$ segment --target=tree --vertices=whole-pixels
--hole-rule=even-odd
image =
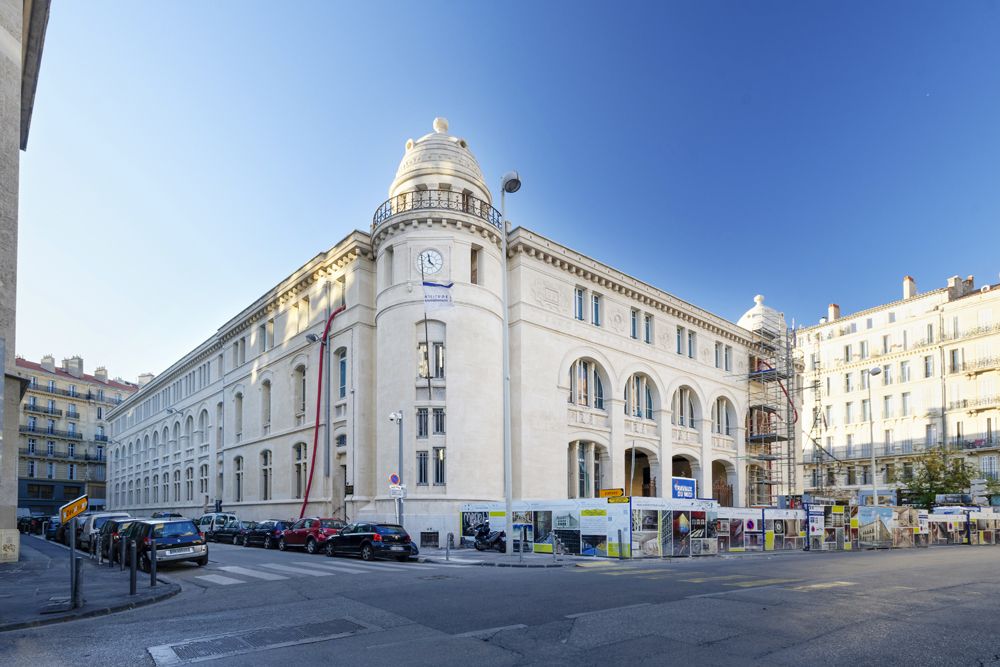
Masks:
[[[937,494],[956,494],[968,492],[975,471],[974,467],[967,463],[963,455],[950,452],[943,448],[937,448],[922,455],[916,460],[913,475],[910,480],[898,480],[913,494],[916,506],[931,510]]]

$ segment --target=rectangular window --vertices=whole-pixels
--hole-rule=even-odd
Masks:
[[[905,417],[910,415],[911,404],[910,403],[911,399],[911,395],[908,391],[901,394],[901,415]]]
[[[852,345],[849,344],[844,346],[843,351],[843,359],[844,363],[850,363],[852,360]]]
[[[338,394],[341,399],[346,398],[347,380],[347,361],[346,350],[342,350],[338,356],[338,365],[339,375]]]
[[[574,303],[575,307],[575,319],[582,321],[585,319],[585,290],[582,288],[575,288],[575,299]]]
[[[688,331],[687,337],[688,347],[688,357],[693,359],[696,358],[696,332],[692,331]]]
[[[900,364],[900,382],[909,382],[911,378],[910,369],[910,361],[902,361]]]
[[[476,246],[472,246],[470,254],[470,283],[476,285],[480,284],[480,248]]]
[[[733,350],[732,346],[727,345],[724,349],[724,370],[728,371],[732,371],[732,364]]]
[[[815,371],[818,369],[818,359],[816,353],[810,353],[810,370]]]
[[[889,334],[887,334],[882,337],[882,354],[888,354],[890,350],[891,346],[891,338]]]
[[[433,434],[438,435],[442,435],[446,433],[445,411],[444,408],[433,408]]]
[[[443,343],[433,343],[434,359],[434,373],[433,377],[440,379],[445,377],[445,349]]]
[[[845,392],[849,392],[853,391],[853,373],[846,373],[844,376],[844,388]]]
[[[32,460],[27,462],[27,476],[30,478],[34,478],[36,475],[36,462]]]
[[[932,355],[924,356],[924,377],[927,378],[933,377],[934,373],[934,359]]]
[[[267,349],[267,335],[266,324],[259,324],[257,330],[257,339],[258,353],[264,353]]]
[[[77,467],[76,464],[68,464],[67,469],[67,479],[72,480],[77,479],[76,475],[76,471]]]
[[[888,321],[890,324],[895,322],[896,320],[895,313],[893,312],[889,312],[888,315]]]
[[[676,346],[676,353],[681,355],[685,354],[684,353],[685,331],[684,327],[679,326],[677,327]]]
[[[266,324],[266,349],[272,349],[275,343],[274,332],[274,319],[269,319]]]
[[[308,328],[310,317],[310,301],[308,297],[303,297],[297,305],[297,330],[300,332]]]
[[[883,418],[889,418],[893,417],[892,402],[892,396],[885,396],[883,399]]]
[[[883,386],[891,385],[893,383],[892,370],[893,367],[890,365],[885,365],[882,370],[883,382]]]
[[[909,349],[908,348],[908,333],[905,329],[902,333],[902,346],[903,350]]]
[[[714,352],[715,368],[722,368],[722,343],[716,341],[714,348]]]
[[[47,441],[46,446],[46,453],[49,457],[54,455],[54,442],[50,440],[51,441]]]
[[[859,346],[859,355],[862,360],[869,358],[869,350],[868,341],[860,341]]]
[[[871,419],[870,402],[868,399],[863,399],[861,403],[862,409],[862,421],[868,422]]]
[[[50,461],[47,465],[47,479],[55,479],[55,464]]]
[[[592,324],[595,326],[601,326],[601,296],[597,294],[592,294]]]
[[[926,329],[926,341],[929,345],[934,342],[934,329],[933,324],[927,324]]]
[[[417,452],[417,485],[428,485],[428,462],[429,454],[427,450]]]
[[[872,329],[873,327],[873,318],[867,318],[866,321],[866,329]]]
[[[853,406],[853,402],[847,402],[845,406],[845,424],[850,424],[854,422]]]
[[[863,369],[860,373],[860,390],[868,390],[870,378],[868,369]]]
[[[639,312],[635,309],[631,309],[630,318],[630,335],[632,339],[638,339],[639,335]]]
[[[949,351],[949,371],[952,373],[958,373],[961,369],[961,353],[960,349],[953,349]]]
[[[831,406],[824,406],[824,417],[825,424],[828,428],[833,425],[832,418],[832,411]]]
[[[653,315],[649,314],[644,314],[644,342],[648,344],[652,344],[653,340]]]
[[[428,438],[428,408],[417,408],[417,438]]]
[[[434,485],[446,485],[446,452],[445,448],[433,448],[434,464]]]

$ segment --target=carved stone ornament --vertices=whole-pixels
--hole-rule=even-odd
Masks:
[[[540,306],[553,311],[560,311],[562,308],[563,296],[557,285],[544,280],[535,280],[532,285],[531,291],[536,303]]]

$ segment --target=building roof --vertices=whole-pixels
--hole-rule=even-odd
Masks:
[[[69,381],[83,381],[129,392],[134,392],[138,390],[138,386],[130,383],[113,380],[102,380],[90,374],[84,374],[80,377],[75,376],[58,367],[53,371],[46,369],[39,363],[29,361],[21,357],[16,357],[16,366],[23,369],[56,376]]]

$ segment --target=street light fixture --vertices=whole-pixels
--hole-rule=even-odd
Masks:
[[[869,369],[867,387],[868,391],[869,415],[869,425],[870,437],[869,441],[870,451],[870,464],[872,491],[872,503],[873,507],[878,507],[878,494],[876,478],[876,463],[874,433],[874,406],[872,402],[871,386],[873,381],[873,378],[881,374],[882,370],[880,366],[875,366]]]
[[[507,257],[508,251],[508,224],[505,211],[505,194],[517,192],[521,186],[521,181],[517,170],[505,173],[501,180],[501,210],[502,228],[501,239],[502,261],[502,299],[503,392],[503,437],[504,481],[506,529],[511,537],[506,540],[506,555],[513,556],[512,489],[512,467],[510,383],[509,338],[509,306]]]

